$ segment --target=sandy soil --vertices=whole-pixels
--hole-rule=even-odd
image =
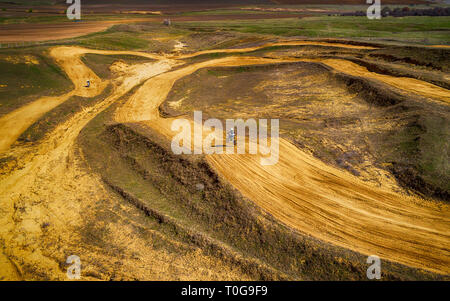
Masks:
[[[245,195],[288,226],[331,243],[369,255],[374,254],[389,260],[441,273],[450,273],[450,212],[448,206],[398,194],[369,185],[350,174],[328,166],[297,148],[287,141],[280,138],[280,162],[273,166],[260,166],[259,156],[247,155],[211,155],[206,158],[220,174]],[[78,169],[74,153],[76,137],[86,124],[120,97],[140,83],[145,82],[115,114],[118,122],[139,122],[159,131],[171,139],[174,133],[170,129],[172,120],[159,117],[158,107],[166,98],[176,80],[192,73],[200,68],[268,64],[297,61],[292,59],[272,59],[241,56],[216,59],[191,65],[169,72],[172,67],[182,63],[171,59],[153,57],[160,60],[142,68],[135,66],[113,82],[114,88],[113,93],[102,101],[78,114],[56,129],[34,150],[2,149],[19,157],[23,164],[22,168],[0,178],[0,238],[3,246],[0,264],[10,271],[17,269],[14,262],[19,259],[46,269],[62,278],[62,272],[55,261],[46,257],[41,244],[41,224],[44,219],[55,225],[54,231],[64,239],[70,239],[70,226],[81,222],[80,206],[92,198],[101,199],[107,193],[102,189],[101,181],[94,175],[83,173]],[[93,76],[92,71],[82,64],[79,56],[85,53],[114,54],[108,51],[96,51],[75,47],[55,47],[52,52],[74,83],[76,92],[83,91],[84,76]],[[333,61],[324,63],[340,68],[347,73],[362,76],[374,76],[355,66]],[[15,116],[16,127],[23,129],[30,121],[29,114],[13,112],[4,117]],[[438,98],[447,96],[422,82],[427,88],[424,93],[420,88],[413,91]],[[389,77],[385,82],[409,91],[402,78]],[[1,137],[12,129],[0,127]],[[121,237],[120,229],[116,229],[114,233]],[[98,79],[99,86],[108,84]],[[99,93],[100,88],[88,93]],[[24,211],[17,210],[23,203]],[[232,170],[229,166],[241,166]],[[23,274],[18,270],[17,277]],[[58,101],[66,98],[64,94]]]
[[[320,62],[338,71],[355,76],[365,77],[378,80],[407,92],[442,101],[450,104],[450,92],[446,89],[417,79],[405,77],[396,77],[368,71],[367,68],[346,60],[338,59],[319,59],[317,60],[309,60],[312,62]]]
[[[91,50],[80,47],[56,47],[51,50],[50,54],[58,63],[63,69],[72,81],[75,86],[74,90],[61,96],[53,97],[43,97],[8,114],[0,118],[0,126],[2,134],[0,138],[0,152],[9,148],[25,130],[47,112],[54,108],[68,99],[72,96],[93,97],[99,95],[108,84],[101,79],[81,62],[80,56],[87,53],[110,55],[118,55],[122,54],[135,55],[153,59],[162,59],[157,55],[132,51],[127,52],[119,51],[109,51]],[[153,72],[145,68],[140,76],[144,77],[147,76]],[[89,89],[85,87],[87,79],[92,83]]]
[[[9,280],[31,279],[27,271],[31,266],[37,275],[46,279],[67,280],[64,269],[58,265],[66,259],[58,256],[64,256],[65,250],[79,254],[84,262],[93,261],[92,266],[103,261],[106,267],[111,266],[111,257],[106,250],[79,245],[80,235],[76,229],[85,222],[96,203],[101,201],[103,207],[108,207],[108,200],[112,197],[103,187],[101,180],[80,167],[76,153],[75,141],[81,130],[93,118],[134,87],[151,77],[168,70],[178,63],[168,60],[162,60],[121,69],[122,75],[112,81],[114,88],[112,94],[93,106],[85,109],[63,124],[34,149],[12,149],[12,154],[19,157],[23,165],[20,169],[0,178],[0,279]],[[159,280],[176,279],[185,280],[194,278],[207,280],[216,279],[247,279],[239,271],[231,270],[219,260],[205,256],[199,251],[180,256],[163,250],[153,250],[143,238],[135,237],[130,242],[130,236],[135,225],[127,219],[122,225],[116,224],[102,225],[108,228],[115,242],[119,244],[127,255],[120,272],[112,270],[108,273],[127,279],[150,279]],[[79,48],[63,48],[54,49],[54,54],[63,62],[66,55],[75,56],[81,52]],[[72,59],[73,69],[65,69],[76,85],[77,75],[75,67],[88,70],[83,64],[74,66],[82,61]],[[97,274],[97,271],[84,270],[84,274]],[[139,261],[130,260],[139,253]],[[90,276],[83,276],[84,280],[95,279]],[[132,210],[121,205],[122,210]],[[120,215],[117,209],[109,208]],[[168,237],[159,237],[166,241]],[[41,226],[48,223],[45,229]],[[189,265],[194,261],[197,265]]]
[[[334,244],[369,255],[374,254],[386,259],[408,265],[446,274],[450,272],[450,234],[450,211],[448,206],[439,206],[414,197],[409,197],[372,186],[347,173],[326,165],[319,160],[303,152],[284,139],[280,139],[280,162],[273,166],[260,166],[259,156],[249,155],[217,155],[207,156],[208,160],[223,176],[246,196],[284,223],[300,231]],[[229,57],[191,65],[182,69],[158,76],[146,82],[117,113],[117,122],[140,122],[159,131],[171,139],[174,133],[169,129],[173,120],[160,118],[158,108],[167,96],[175,81],[194,72],[200,68],[226,66],[233,66],[276,63],[281,61],[246,57]],[[394,77],[390,77],[390,82],[404,88],[402,77],[396,81]],[[362,76],[365,74],[355,72],[352,64],[349,69],[345,69],[346,73]],[[417,92],[429,93],[425,90]]]

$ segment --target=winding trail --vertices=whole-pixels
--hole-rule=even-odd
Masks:
[[[56,261],[43,254],[42,223],[48,222],[57,228],[55,241],[62,242],[60,248],[70,244],[74,224],[79,223],[83,219],[79,215],[79,199],[88,200],[107,197],[107,192],[102,189],[102,183],[95,175],[87,174],[77,166],[75,142],[81,130],[96,116],[136,86],[153,76],[169,70],[180,62],[164,59],[138,65],[123,71],[122,75],[112,80],[112,93],[94,105],[85,108],[60,125],[32,150],[19,148],[10,150],[22,163],[21,167],[6,175],[0,175],[0,278],[14,280],[21,279],[22,273],[14,267],[18,265],[30,265],[39,268],[52,279],[67,279]],[[94,96],[99,93],[107,83],[99,78],[79,60],[81,54],[90,52],[100,53],[99,51],[68,47],[55,47],[52,52],[69,76],[76,88],[70,93]],[[41,107],[43,102],[42,98],[26,106],[26,110],[18,110],[7,115],[8,119],[17,125],[8,139],[2,140],[4,150],[14,141],[16,136],[37,118],[52,108],[52,106]],[[82,87],[85,76],[91,76],[93,89],[87,89]],[[65,101],[68,97],[64,95],[54,99],[53,107]],[[17,205],[28,209],[19,215],[16,210]],[[1,135],[6,134],[11,129],[0,127]],[[29,118],[25,112],[33,113],[32,109],[39,111]],[[113,54],[106,50],[104,54]],[[121,54],[131,54],[122,51]],[[59,240],[65,238],[64,242]]]
[[[450,103],[450,91],[446,89],[424,81],[407,77],[396,77],[369,71],[366,67],[361,66],[353,62],[342,59],[315,59],[311,60],[304,60],[306,61],[322,63],[334,69],[335,70],[346,74],[378,80],[384,83],[402,90],[407,93],[411,93],[444,102]]]
[[[429,98],[450,103],[450,92],[446,89],[417,79],[406,77],[396,77],[369,71],[366,67],[357,64],[344,59],[335,59],[319,58],[317,59],[297,59],[296,61],[321,63],[330,67],[337,71],[350,75],[369,78],[378,80],[382,82],[400,89],[406,92],[411,92]],[[282,41],[284,42],[269,43],[254,47],[230,49],[217,49],[201,51],[190,54],[170,56],[174,59],[186,59],[206,54],[221,53],[238,53],[251,52],[262,49],[271,47],[292,46],[318,46],[344,48],[366,50],[371,50],[378,49],[377,47],[356,45],[332,42],[308,41]]]
[[[50,54],[62,68],[75,86],[73,90],[60,96],[50,97],[42,97],[4,116],[0,117],[0,152],[7,150],[18,138],[23,132],[46,113],[67,100],[72,96],[93,97],[102,93],[108,82],[101,79],[81,61],[81,56],[88,53],[94,54],[113,55],[134,55],[156,60],[164,60],[164,58],[158,55],[133,51],[107,51],[90,49],[79,47],[69,47],[64,46],[60,47],[55,47],[51,49]],[[88,78],[92,85],[88,88],[84,87]]]
[[[175,55],[170,58],[177,59],[183,59],[190,58],[206,54],[221,53],[240,53],[257,51],[258,50],[275,46],[277,47],[286,46],[316,46],[335,47],[342,48],[371,50],[378,49],[377,47],[356,45],[340,43],[332,42],[308,41],[280,41],[282,42],[267,43],[262,45],[251,47],[244,48],[224,49],[218,49],[206,50],[193,53],[189,54],[179,55]]]
[[[260,166],[260,155],[208,155],[207,160],[219,173],[247,197],[285,224],[299,231],[337,245],[369,255],[374,254],[389,260],[445,274],[450,274],[450,211],[447,205],[439,205],[371,186],[348,173],[329,166],[299,149],[284,139],[280,139],[279,162],[272,166]],[[194,64],[168,72],[175,65],[183,63],[172,58],[135,52],[134,54],[158,60],[128,72],[122,78],[112,82],[113,93],[97,104],[79,113],[59,127],[40,144],[24,167],[0,179],[0,240],[11,242],[19,235],[15,232],[14,207],[24,194],[40,198],[44,192],[46,198],[56,197],[53,191],[59,191],[59,197],[69,193],[81,194],[78,189],[70,190],[73,173],[67,173],[67,158],[72,157],[75,140],[81,130],[89,121],[138,84],[144,83],[116,112],[115,117],[118,122],[140,122],[158,131],[170,139],[175,134],[169,129],[173,120],[159,117],[158,108],[164,101],[177,80],[202,68],[286,63],[302,61],[325,64],[347,74],[371,77],[393,85],[410,94],[408,79],[379,75],[355,64],[340,60],[275,59],[252,57],[227,57]],[[25,129],[46,112],[73,95],[92,97],[101,93],[108,82],[100,79],[82,63],[80,56],[86,53],[111,54],[133,54],[131,52],[103,51],[74,47],[54,47],[52,54],[73,82],[76,89],[66,95],[54,98],[41,99],[0,118],[0,137],[9,136],[0,141],[0,151],[5,151]],[[417,80],[413,80],[418,86],[412,92],[448,102],[448,90]],[[86,77],[92,79],[94,89],[85,89],[83,85]],[[243,52],[243,49],[230,49],[229,52]],[[204,51],[189,56],[202,55]],[[175,59],[187,58],[188,56],[179,56]],[[241,167],[231,169],[230,165]]]
[[[0,118],[0,152],[7,150],[18,138],[23,132],[46,113],[67,100],[72,96],[93,97],[99,95],[107,85],[107,81],[102,80],[81,62],[81,56],[86,54],[117,55],[132,55],[144,57],[155,60],[166,61],[180,60],[213,53],[235,53],[250,52],[274,46],[302,46],[309,45],[367,50],[376,49],[376,47],[355,45],[331,42],[309,41],[282,41],[284,42],[271,43],[247,48],[227,49],[207,50],[185,55],[163,56],[151,53],[146,53],[135,51],[125,51],[97,50],[74,46],[62,46],[52,48],[50,54],[64,70],[75,86],[74,90],[61,96],[49,97],[42,97]],[[295,61],[314,62],[320,62],[336,70],[347,74],[372,78],[404,90],[413,92],[426,97],[436,98],[442,101],[450,102],[450,98],[448,90],[426,82],[406,77],[401,78],[370,72],[364,67],[342,59],[299,59]],[[85,88],[86,79],[90,79],[91,85],[90,89]]]

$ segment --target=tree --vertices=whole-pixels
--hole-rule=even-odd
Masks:
[[[391,13],[391,9],[389,7],[385,6],[381,11],[381,16],[384,17],[389,16]]]

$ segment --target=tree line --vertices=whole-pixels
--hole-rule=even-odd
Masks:
[[[406,7],[401,8],[397,7],[393,9],[387,6],[384,6],[381,11],[381,16],[384,17],[391,16],[395,17],[414,16],[450,16],[450,7],[437,7],[421,9]],[[366,16],[366,11],[357,11],[353,12],[348,12],[340,14],[343,16]]]

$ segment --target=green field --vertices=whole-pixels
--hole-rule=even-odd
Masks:
[[[324,37],[329,38],[345,38],[395,40],[405,42],[409,42],[429,44],[436,43],[450,44],[450,17],[428,17],[424,16],[416,17],[405,17],[401,18],[389,17],[378,20],[370,20],[365,17],[322,16],[314,17],[279,19],[249,20],[212,21],[190,22],[175,23],[175,26],[186,29],[190,29],[200,31],[214,31],[218,30],[286,36]]]
[[[26,16],[16,17],[4,17],[0,16],[0,24],[7,24],[30,23],[40,23],[44,24],[55,23],[70,23],[74,21],[68,19],[66,15],[64,14],[48,16],[43,16],[36,13],[30,13]],[[96,21],[119,20],[124,19],[143,18],[147,18],[151,21],[151,18],[160,17],[156,15],[123,14],[82,14],[82,22],[91,21]]]

